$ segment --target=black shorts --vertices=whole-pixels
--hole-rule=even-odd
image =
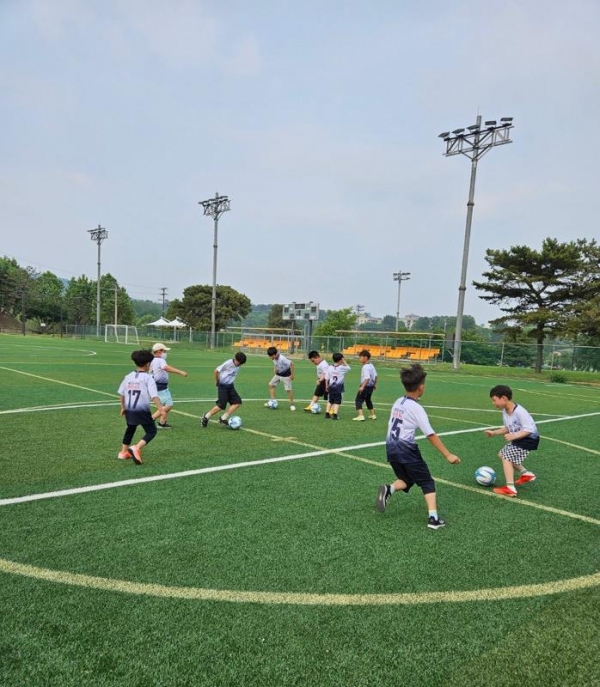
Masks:
[[[397,478],[405,482],[407,486],[404,490],[407,494],[415,484],[421,488],[424,494],[431,493],[435,493],[435,483],[428,466],[421,456],[418,446],[415,446],[412,452],[411,460],[405,462],[408,456],[399,452],[393,446],[386,446],[387,454],[387,458]]]
[[[218,385],[218,397],[216,401],[216,405],[223,410],[226,408],[228,403],[231,405],[242,405],[242,400],[235,388],[234,385]]]
[[[319,397],[323,397],[325,401],[328,397],[328,394],[326,390],[326,384],[324,380],[319,382],[318,382],[313,395]]]

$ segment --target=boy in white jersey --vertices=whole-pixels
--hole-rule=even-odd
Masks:
[[[152,348],[154,356],[150,367],[150,371],[156,383],[158,394],[162,404],[162,411],[156,411],[153,415],[153,419],[161,418],[157,425],[158,429],[171,429],[172,426],[167,422],[167,416],[173,406],[173,400],[169,388],[169,373],[177,374],[187,378],[188,373],[184,371],[167,364],[166,360],[167,354],[171,349],[166,347],[164,343],[155,343]]]
[[[337,352],[332,355],[333,364],[329,365],[326,375],[326,390],[328,395],[328,399],[325,417],[327,419],[338,420],[338,415],[339,407],[342,402],[343,392],[345,391],[344,384],[345,374],[351,370],[350,366],[346,362],[342,353]]]
[[[267,349],[267,354],[274,364],[274,375],[269,383],[269,392],[271,400],[275,400],[275,395],[276,386],[282,382],[286,391],[290,402],[290,411],[296,411],[294,403],[293,392],[293,382],[295,374],[294,367],[294,363],[278,352],[277,348],[273,346]],[[269,401],[264,405],[269,408]]]
[[[318,351],[314,350],[309,352],[308,357],[311,363],[313,363],[316,367],[317,379],[317,383],[311,402],[303,410],[307,412],[311,412],[311,406],[319,401],[322,396],[325,401],[329,400],[326,388],[326,377],[329,364],[320,355]]]
[[[503,435],[506,443],[498,455],[502,464],[506,485],[492,489],[495,493],[509,497],[516,497],[517,493],[515,486],[535,481],[536,475],[532,472],[525,469],[522,464],[529,452],[538,448],[540,437],[535,423],[531,415],[521,406],[512,401],[512,389],[505,385],[497,385],[490,390],[490,397],[494,406],[502,411],[503,427],[485,431],[485,435],[489,437]],[[520,475],[515,483],[514,476],[515,468]]]
[[[452,464],[460,464],[460,459],[457,455],[450,453],[430,425],[427,414],[418,401],[424,393],[426,374],[421,365],[415,363],[408,368],[403,368],[400,373],[402,383],[406,391],[406,395],[396,400],[391,411],[386,442],[387,459],[398,479],[393,483],[379,486],[375,505],[380,512],[384,512],[391,495],[399,490],[407,493],[415,483],[421,488],[428,508],[428,528],[436,530],[445,526],[446,522],[438,517],[436,498],[435,482],[415,440],[416,429],[420,429],[432,445]]]
[[[371,355],[369,351],[365,349],[358,354],[362,365],[360,386],[355,399],[355,407],[357,411],[357,416],[352,420],[357,421],[364,421],[365,417],[362,408],[364,402],[369,412],[369,418],[375,421],[376,417],[374,406],[371,398],[377,383],[377,373],[375,367],[370,361]]]
[[[131,357],[136,366],[137,370],[126,375],[118,390],[121,407],[120,414],[125,417],[127,425],[121,450],[118,455],[119,459],[123,460],[131,458],[138,466],[142,464],[141,450],[156,436],[157,432],[156,426],[150,410],[150,401],[154,402],[159,412],[162,408],[154,379],[149,373],[150,364],[153,359],[153,353],[147,349],[132,352]],[[142,425],[145,433],[142,439],[136,445],[130,445],[138,426]]]
[[[219,419],[220,424],[227,425],[229,417],[242,405],[242,400],[234,386],[234,381],[241,367],[247,360],[246,355],[242,352],[237,352],[233,358],[226,361],[214,370],[214,377],[218,392],[218,397],[215,406],[201,417],[201,426],[206,428],[211,416],[221,411],[225,411],[229,402],[229,408],[228,412],[224,412]]]

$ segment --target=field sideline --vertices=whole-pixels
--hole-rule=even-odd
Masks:
[[[171,377],[173,430],[160,432],[144,453],[144,466],[116,460],[124,427],[117,408],[116,387],[130,368],[130,347],[99,342],[1,336],[0,343],[2,450],[0,457],[0,628],[0,685],[424,685],[598,685],[598,553],[600,514],[598,483],[600,392],[592,386],[553,385],[533,379],[503,377],[507,370],[487,371],[487,377],[432,370],[422,402],[436,431],[463,462],[451,467],[426,442],[421,446],[438,484],[440,514],[450,523],[443,531],[428,531],[423,497],[414,491],[394,498],[384,515],[373,509],[377,485],[392,478],[383,447],[390,405],[401,393],[397,369],[378,367],[380,379],[374,399],[379,417],[375,422],[351,423],[360,363],[352,361],[339,423],[290,409],[280,390],[278,411],[264,408],[272,365],[266,356],[249,357],[235,384],[245,401],[239,413],[245,423],[238,433],[212,423],[202,430],[198,418],[214,401],[212,371],[231,351],[205,352],[183,345],[173,347],[168,362],[189,372],[189,378]],[[508,383],[538,423],[543,438],[539,452],[528,459],[539,480],[522,488],[516,500],[503,499],[474,483],[473,470],[486,463],[498,470],[499,439],[486,439],[482,430],[501,422],[487,395],[495,383]],[[315,377],[314,365],[298,359],[295,392],[299,409],[311,396]]]

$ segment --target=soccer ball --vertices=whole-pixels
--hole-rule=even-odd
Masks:
[[[478,468],[475,472],[475,479],[477,483],[483,486],[490,486],[494,484],[496,477],[496,473],[491,467],[483,466]]]
[[[270,399],[265,405],[266,405],[266,407],[273,410],[278,408],[278,401],[275,399]]]
[[[235,430],[239,429],[242,425],[242,421],[241,417],[237,416],[233,416],[228,419],[228,424],[230,428]]]
[[[317,403],[313,403],[312,405],[311,403],[310,412],[313,414],[317,414],[321,412],[321,408],[319,404]]]

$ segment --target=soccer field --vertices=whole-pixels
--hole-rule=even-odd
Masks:
[[[352,422],[360,364],[353,359],[338,423],[302,411],[315,387],[315,367],[306,360],[296,360],[296,413],[278,388],[279,409],[264,408],[273,367],[266,355],[249,357],[235,383],[243,399],[241,429],[235,432],[213,421],[202,429],[198,419],[216,400],[212,372],[232,351],[207,352],[175,344],[167,362],[190,373],[188,378],[171,375],[173,429],[162,431],[144,451],[144,465],[117,460],[124,429],[116,391],[123,376],[132,369],[129,347],[101,342],[2,336],[0,342],[2,448],[0,457],[0,685],[107,685],[373,686],[408,685],[412,687],[515,685],[553,687],[598,685],[599,530],[600,392],[597,387],[550,384],[532,380],[431,371],[422,402],[436,431],[463,462],[453,467],[424,440],[420,447],[437,482],[438,510],[449,526],[436,532],[426,528],[427,512],[419,489],[393,497],[384,515],[373,508],[378,485],[394,478],[385,458],[384,443],[390,406],[402,394],[397,368],[378,366],[377,421]],[[474,469],[488,464],[501,473],[497,456],[503,439],[484,437],[484,429],[502,423],[490,401],[489,389],[500,382],[512,386],[515,400],[531,411],[543,439],[526,463],[539,477],[509,500],[475,484]]]

